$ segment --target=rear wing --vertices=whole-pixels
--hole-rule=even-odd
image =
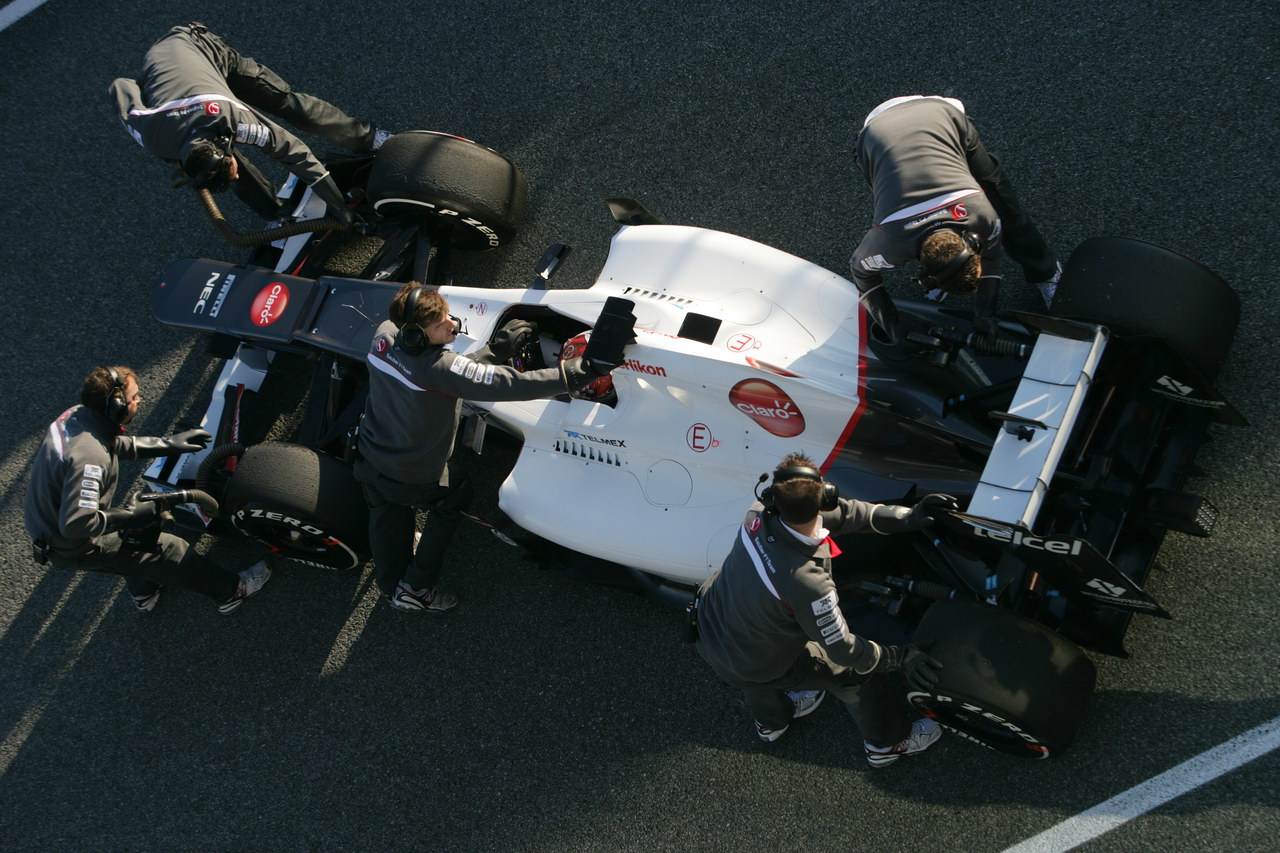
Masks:
[[[952,528],[962,529],[967,536],[1001,545],[1033,570],[1042,573],[1050,583],[1070,600],[1086,600],[1094,604],[1131,612],[1142,613],[1168,619],[1170,615],[1145,590],[1113,564],[1085,539],[1055,534],[1037,535],[1024,526],[1004,523],[965,512],[951,512]]]

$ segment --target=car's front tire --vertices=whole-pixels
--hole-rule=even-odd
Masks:
[[[522,173],[511,161],[496,152],[464,138],[428,131],[410,131],[390,137],[379,150],[367,183],[368,199],[383,218],[417,217],[428,221],[451,245],[466,249],[493,249],[512,241],[525,208],[528,186]]]
[[[270,442],[247,448],[224,492],[223,511],[235,528],[261,542],[278,555],[315,567],[337,570],[359,568],[368,558],[368,515],[361,488],[348,466],[339,459],[299,445]]]

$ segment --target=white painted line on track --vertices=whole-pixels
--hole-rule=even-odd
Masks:
[[[1280,747],[1280,716],[1194,757],[1161,774],[1008,849],[1003,853],[1062,853],[1105,833],[1142,814]]]
[[[0,31],[2,31],[33,10],[44,4],[48,0],[14,0],[12,2],[0,9]]]

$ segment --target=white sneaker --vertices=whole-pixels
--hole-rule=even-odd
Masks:
[[[398,610],[439,613],[454,609],[458,604],[458,596],[442,591],[437,586],[423,590],[415,590],[401,582],[389,603]]]
[[[1057,286],[1062,273],[1062,267],[1059,262],[1052,277],[1033,286],[1040,292],[1045,303],[1046,308],[1049,308],[1056,293]]]
[[[379,150],[386,141],[388,139],[395,135],[396,133],[381,129],[377,129],[374,136],[372,150],[375,151]]]
[[[825,691],[789,691],[786,695],[790,698],[795,709],[793,720],[814,712],[825,696]],[[778,729],[769,729],[759,722],[755,721],[756,730],[759,737],[766,742],[773,742],[782,736],[790,726],[784,726]]]
[[[240,579],[235,594],[224,602],[218,605],[219,612],[224,615],[228,615],[236,611],[247,598],[252,596],[259,592],[271,576],[271,571],[265,560],[261,560],[239,573]]]
[[[136,595],[131,595],[132,600],[137,610],[141,612],[150,612],[154,610],[157,605],[163,587],[158,587],[155,591],[147,595],[140,596]]]
[[[908,737],[892,747],[884,748],[875,747],[864,740],[864,747],[869,764],[874,768],[884,767],[895,762],[901,757],[915,755],[927,749],[940,739],[942,732],[938,724],[931,719],[923,718],[915,721]]]

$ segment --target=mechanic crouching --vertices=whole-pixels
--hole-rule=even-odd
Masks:
[[[623,347],[634,340],[634,317],[628,309],[613,312],[608,302],[581,358],[562,359],[557,367],[522,372],[505,363],[537,338],[532,324],[513,320],[499,330],[490,345],[468,356],[447,349],[456,338],[461,324],[449,315],[448,301],[435,289],[412,281],[401,288],[391,302],[388,319],[378,327],[367,355],[370,379],[369,392],[357,442],[356,477],[362,483],[369,510],[369,536],[377,588],[395,609],[443,613],[457,606],[458,598],[438,588],[445,550],[473,497],[470,483],[451,462],[463,399],[478,401],[532,400],[574,391],[606,375],[623,362]],[[415,533],[417,508],[429,510],[422,533]]]
[[[64,412],[50,426],[34,462],[25,499],[25,527],[32,540],[36,562],[57,568],[122,575],[138,611],[153,611],[165,585],[185,586],[214,600],[222,614],[230,614],[261,589],[271,575],[266,563],[261,560],[238,574],[218,566],[189,548],[187,541],[160,530],[159,510],[154,502],[110,506],[118,480],[118,459],[143,459],[194,452],[206,447],[212,436],[200,428],[165,437],[127,436],[124,427],[135,419],[142,399],[135,372],[125,366],[97,367],[84,379],[79,405]]]
[[[840,498],[835,486],[827,483],[807,455],[787,454],[773,473],[772,483],[748,512],[733,547],[722,568],[701,586],[694,608],[698,651],[722,680],[742,689],[760,739],[772,743],[784,734],[792,720],[813,712],[829,690],[842,701],[862,734],[867,761],[876,769],[928,749],[942,734],[936,722],[908,715],[906,684],[926,689],[936,686],[942,665],[916,646],[884,646],[854,633],[843,618],[830,563],[839,553],[831,536],[864,532],[890,534],[920,529],[934,522],[933,514],[955,507],[954,498],[930,494],[910,508]]]
[[[233,49],[200,23],[175,26],[148,50],[141,79],[117,78],[108,89],[127,132],[149,152],[180,168],[183,178],[197,188],[218,191],[231,187],[239,198],[265,220],[275,220],[282,212],[273,185],[235,146],[253,146],[280,163],[326,202],[332,215],[347,224],[354,219],[344,197],[328,171],[300,139],[265,116],[269,113],[354,152],[376,151],[391,134],[352,118],[332,104],[311,95],[294,91],[276,72]]]
[[[851,273],[873,318],[892,338],[897,339],[896,309],[883,288],[882,271],[919,260],[919,280],[929,298],[941,302],[948,294],[976,292],[975,311],[979,333],[992,333],[1001,276],[999,264],[1003,251],[1022,266],[1026,280],[1039,291],[1047,308],[1051,304],[1061,272],[1060,264],[1022,205],[998,160],[986,148],[960,100],[935,96],[902,96],[883,102],[870,112],[856,140],[856,161],[873,193],[874,225],[864,236],[851,259]]]

